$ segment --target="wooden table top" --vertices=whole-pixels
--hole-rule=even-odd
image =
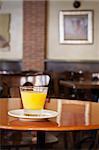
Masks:
[[[51,110],[55,110],[59,112],[59,115],[56,117],[48,120],[36,121],[24,121],[14,117],[8,116],[8,111],[10,110],[22,108],[21,101],[19,98],[2,98],[4,99],[0,99],[0,129],[22,130],[26,130],[43,131],[65,131],[80,130],[84,130],[99,129],[99,103],[83,101],[72,100],[54,99],[50,99],[50,101],[48,102],[46,102],[46,104],[45,108]]]
[[[67,81],[63,80],[60,80],[59,84],[64,86],[77,88],[81,88],[82,90],[82,88],[87,89],[99,89],[99,81],[83,80],[85,81],[69,81],[65,80]]]

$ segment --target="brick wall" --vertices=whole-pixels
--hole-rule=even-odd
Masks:
[[[24,21],[24,26],[23,32],[24,36],[23,43],[24,46],[23,47],[24,52],[23,57],[23,61],[22,66],[24,70],[42,70],[44,69],[44,65],[45,49],[45,33],[46,11],[46,3],[45,1],[41,1],[37,0],[38,1],[24,1],[23,6],[24,18],[23,23]]]

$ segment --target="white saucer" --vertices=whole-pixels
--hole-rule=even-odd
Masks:
[[[58,114],[58,112],[50,110],[42,109],[44,110],[29,110],[19,109],[15,109],[17,110],[12,110],[8,111],[8,115],[13,116],[11,117],[16,117],[23,120],[28,120],[26,119],[33,121],[37,121],[43,119],[48,119],[54,117],[56,117]]]

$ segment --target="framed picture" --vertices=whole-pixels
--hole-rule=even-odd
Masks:
[[[0,50],[5,51],[9,51],[10,49],[10,19],[11,21],[10,17],[11,18],[10,14],[6,13],[7,14],[4,13],[0,13]]]
[[[3,0],[1,4],[0,15],[0,59],[5,60],[22,60],[23,56],[23,2],[22,0],[18,1],[7,1]]]
[[[93,42],[93,12],[92,10],[88,10],[84,11],[83,10],[79,11],[78,10],[76,11],[60,11],[59,18],[59,26],[60,42],[62,44],[92,44]]]

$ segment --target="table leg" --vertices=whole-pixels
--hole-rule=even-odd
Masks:
[[[66,150],[74,150],[75,149],[74,146],[74,136],[75,136],[73,132],[71,131],[64,131],[63,133],[64,137],[63,135],[64,141],[64,146]]]
[[[2,141],[1,137],[2,131],[0,129],[0,150],[1,148],[2,142],[1,139]]]
[[[42,149],[43,150],[45,147],[45,132],[43,131],[37,131],[37,150],[41,150]]]

